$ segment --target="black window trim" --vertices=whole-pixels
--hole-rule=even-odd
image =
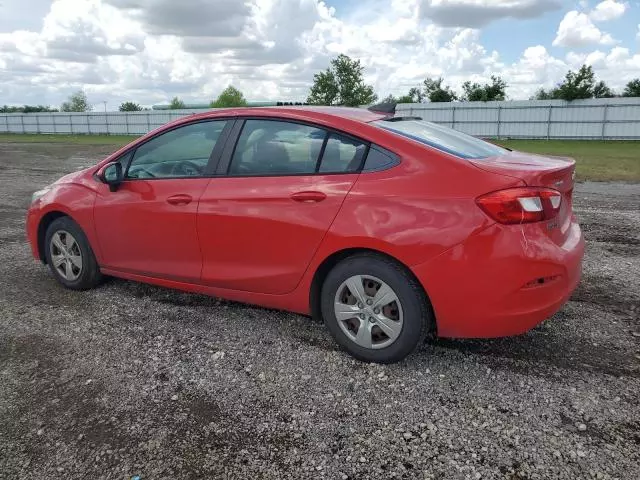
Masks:
[[[368,155],[373,143],[347,132],[328,126],[317,123],[284,117],[260,116],[239,116],[232,132],[227,140],[227,144],[225,150],[222,154],[216,170],[215,176],[225,178],[249,178],[272,177],[347,175],[359,175],[363,170]],[[262,173],[254,174],[232,175],[229,173],[232,160],[240,138],[242,131],[247,120],[272,121],[297,124],[323,130],[325,135],[319,154],[314,172],[304,173],[297,172],[291,173],[282,173],[266,174]],[[332,133],[338,135],[342,136],[365,145],[365,150],[358,168],[351,172],[319,172],[327,142]],[[377,170],[371,170],[364,173],[370,173]]]
[[[216,168],[221,158],[223,150],[229,139],[231,131],[237,122],[237,117],[219,117],[200,119],[183,123],[161,131],[122,153],[113,163],[118,162],[129,154],[130,156],[123,168],[123,182],[142,181],[176,180],[211,178],[214,174]],[[227,122],[213,148],[206,166],[202,175],[196,176],[182,176],[139,178],[127,178],[126,175],[137,150],[150,141],[157,138],[162,135],[183,127],[201,123],[215,122],[216,121],[225,121]]]
[[[329,139],[332,133],[325,129],[324,131],[325,133],[324,137],[323,142],[320,149],[314,170],[314,174],[320,173],[320,168]],[[354,173],[352,172],[342,172],[345,173]]]

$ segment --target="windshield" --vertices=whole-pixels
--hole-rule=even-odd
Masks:
[[[396,121],[392,120],[382,120],[371,122],[375,125],[403,136],[465,159],[478,159],[507,154],[507,150],[482,140],[444,126],[422,120],[402,120]]]

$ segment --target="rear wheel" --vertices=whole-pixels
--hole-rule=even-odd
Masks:
[[[325,323],[340,346],[357,359],[370,362],[389,363],[400,361],[412,352],[422,343],[433,321],[430,305],[421,287],[410,273],[402,266],[390,259],[374,254],[358,254],[343,260],[330,271],[322,287],[321,309]]]
[[[70,289],[83,290],[92,288],[98,284],[102,278],[95,256],[82,229],[70,217],[60,217],[52,222],[47,229],[45,239],[45,254],[47,263],[58,282]]]

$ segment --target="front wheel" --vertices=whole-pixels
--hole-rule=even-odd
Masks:
[[[47,228],[45,239],[45,254],[47,263],[58,282],[68,288],[76,290],[85,290],[95,287],[102,278],[95,256],[82,229],[70,217],[61,217],[54,220]]]
[[[424,340],[429,329],[433,324],[433,314],[428,300],[421,287],[407,269],[394,261],[378,255],[366,253],[352,256],[342,261],[329,272],[322,288],[321,308],[325,323],[333,336],[343,349],[359,360],[380,363],[393,363],[401,360],[414,351]]]

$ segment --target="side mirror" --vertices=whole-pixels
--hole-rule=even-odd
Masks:
[[[97,175],[100,181],[108,185],[111,192],[115,192],[123,180],[123,175],[122,166],[119,162],[115,162],[106,165],[99,170]]]

